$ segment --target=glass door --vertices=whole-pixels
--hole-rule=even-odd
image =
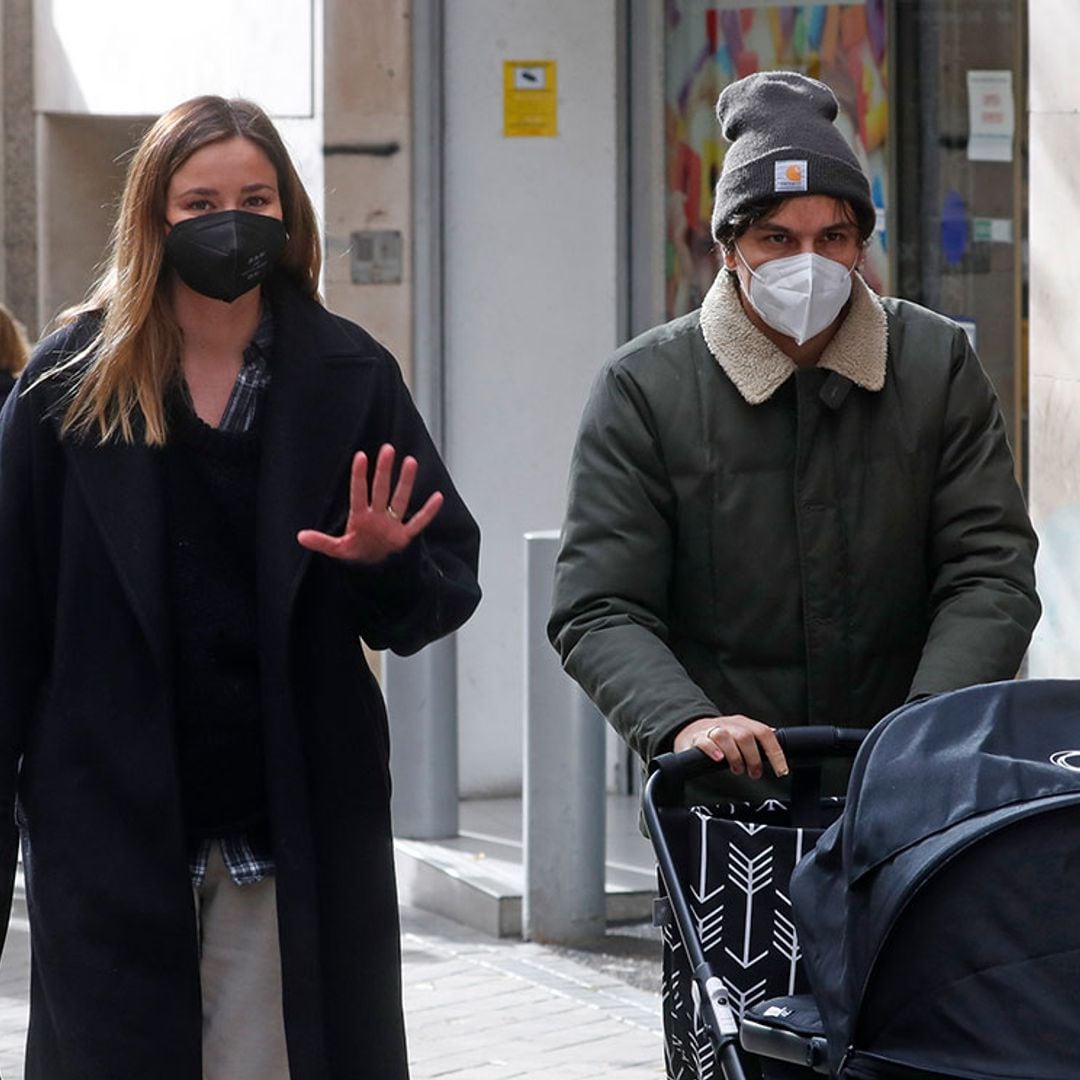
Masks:
[[[1018,465],[1022,469],[1027,409],[1026,315],[1027,311],[1026,222],[1026,5],[1024,0],[894,0],[893,22],[897,57],[896,136],[896,197],[899,234],[896,292],[963,322],[999,395]]]

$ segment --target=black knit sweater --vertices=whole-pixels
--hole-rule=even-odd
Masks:
[[[255,513],[259,450],[258,431],[241,434],[222,432],[203,423],[183,404],[170,409],[170,437],[162,456],[168,525],[168,567],[172,616],[177,750],[188,842],[263,832],[266,802],[258,653],[255,554]]]

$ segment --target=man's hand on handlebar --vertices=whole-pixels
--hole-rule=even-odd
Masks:
[[[751,779],[759,779],[763,772],[762,751],[776,776],[781,777],[788,775],[788,765],[773,728],[740,714],[702,718],[692,721],[679,731],[674,740],[674,751],[680,751],[695,747],[699,748],[715,761],[726,762],[732,773],[737,775],[746,772]]]

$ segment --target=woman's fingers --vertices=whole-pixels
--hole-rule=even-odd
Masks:
[[[417,472],[417,460],[411,456],[406,456],[402,463],[397,483],[387,509],[399,520],[404,520],[407,513]]]
[[[377,563],[405,547],[430,524],[443,505],[444,497],[438,491],[429,496],[419,511],[405,520],[414,487],[418,466],[415,458],[408,456],[404,459],[391,497],[390,492],[395,456],[394,446],[385,443],[378,452],[369,487],[367,454],[359,451],[354,457],[350,477],[350,506],[343,536],[335,537],[313,529],[301,530],[297,535],[298,544],[312,551],[346,561]]]
[[[417,513],[410,518],[406,526],[406,530],[410,541],[422,531],[432,521],[443,505],[444,497],[440,492],[435,492],[428,499]]]
[[[297,535],[297,541],[301,546],[318,553],[335,557],[339,557],[342,540],[316,530],[306,529],[300,531]]]
[[[375,470],[371,488],[370,509],[376,513],[385,513],[390,506],[390,498],[391,480],[395,456],[394,446],[385,443],[380,449],[377,456]]]
[[[354,457],[351,471],[349,496],[350,500],[349,509],[350,524],[355,516],[367,510],[369,503],[368,480],[368,462],[367,455],[361,450]]]

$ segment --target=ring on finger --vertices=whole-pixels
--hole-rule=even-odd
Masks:
[[[386,513],[393,519],[398,521],[402,520],[398,512],[394,510],[393,506],[388,505],[386,509]]]
[[[722,734],[723,730],[719,725],[714,725],[708,729],[706,733],[706,737],[714,740],[714,732],[720,731]]]

